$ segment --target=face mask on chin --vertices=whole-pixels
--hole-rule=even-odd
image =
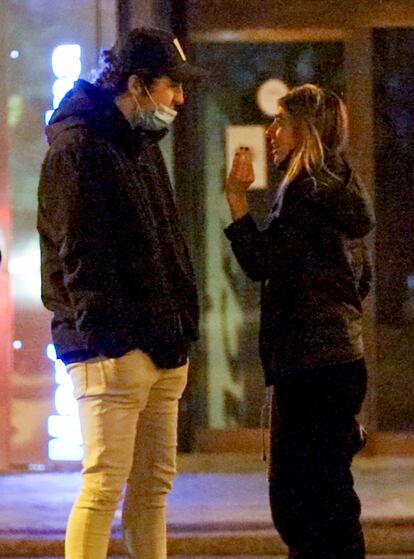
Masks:
[[[137,97],[134,97],[137,107],[137,113],[134,118],[130,123],[133,128],[138,127],[138,126],[150,131],[160,131],[168,128],[172,124],[178,113],[177,111],[163,104],[156,104],[149,91],[145,88],[148,96],[152,102],[155,108],[155,111],[145,111],[140,104]]]

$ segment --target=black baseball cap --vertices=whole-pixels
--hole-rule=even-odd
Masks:
[[[113,49],[119,67],[125,72],[138,73],[148,71],[164,74],[172,79],[180,82],[199,79],[205,76],[206,72],[201,68],[188,63],[185,53],[178,39],[172,34],[162,29],[141,27],[134,29],[119,38]]]

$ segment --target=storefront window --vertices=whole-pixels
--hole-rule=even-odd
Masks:
[[[414,430],[414,378],[412,373],[414,366],[414,198],[413,194],[414,174],[414,70],[412,62],[414,55],[414,31],[410,29],[394,29],[390,30],[379,30],[374,33],[375,103],[375,134],[377,242],[376,258],[377,280],[376,292],[378,349],[378,367],[377,386],[379,429],[395,431]]]
[[[311,82],[332,88],[341,95],[344,91],[343,48],[341,43],[218,43],[196,44],[195,51],[197,62],[210,71],[209,86],[199,100],[201,129],[200,145],[204,160],[204,191],[205,215],[203,235],[205,246],[205,302],[204,326],[206,339],[206,388],[207,426],[212,428],[255,427],[259,424],[265,394],[262,370],[258,353],[259,304],[259,286],[246,278],[235,261],[223,232],[224,227],[231,222],[223,191],[226,172],[226,153],[229,141],[233,142],[236,134],[245,134],[246,139],[261,144],[258,134],[268,126],[276,109],[276,93],[288,87]],[[277,180],[270,167],[260,172],[260,186],[269,186],[264,189],[259,188],[250,193],[250,204],[259,223],[268,208]],[[269,94],[274,106],[269,108]]]

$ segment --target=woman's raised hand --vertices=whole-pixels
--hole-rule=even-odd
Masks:
[[[233,159],[231,170],[226,182],[225,188],[226,194],[244,194],[254,181],[255,177],[252,161],[252,155],[250,149],[247,147],[240,147],[236,152]]]

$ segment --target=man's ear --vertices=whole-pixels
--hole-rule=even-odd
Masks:
[[[131,74],[128,79],[127,85],[127,89],[129,93],[137,95],[140,96],[143,90],[143,87],[139,78],[137,74]]]

